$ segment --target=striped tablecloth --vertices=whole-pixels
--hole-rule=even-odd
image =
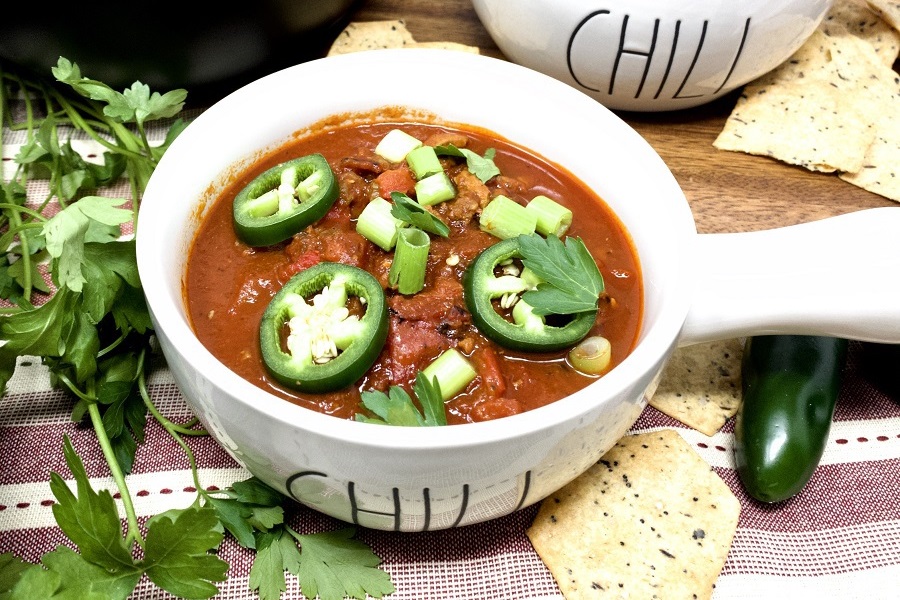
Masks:
[[[800,496],[772,507],[755,502],[743,492],[732,463],[733,421],[712,437],[697,433],[648,406],[633,427],[633,433],[662,428],[676,428],[733,490],[743,505],[739,526],[713,597],[717,600],[799,598],[876,600],[900,597],[900,376],[896,363],[879,365],[877,346],[852,343],[843,386],[825,455],[811,482]],[[0,403],[0,554],[10,552],[32,563],[60,544],[71,544],[56,526],[52,511],[53,497],[48,483],[51,471],[69,477],[62,453],[63,435],[70,436],[95,488],[117,493],[91,427],[71,422],[72,398],[51,387],[47,370],[36,360],[22,360]],[[379,555],[395,586],[395,599],[510,599],[563,598],[525,533],[538,509],[533,506],[494,521],[452,530],[423,533],[396,533],[362,530],[357,535]],[[186,455],[157,423],[150,421],[128,482],[139,517],[146,518],[172,508],[186,508],[196,496]],[[222,488],[250,476],[209,437],[187,439],[198,462],[203,486]],[[219,586],[219,598],[255,598],[248,585],[252,554],[228,537],[218,552],[230,565],[227,581]],[[150,381],[150,392],[155,404],[173,421],[186,420],[191,414],[161,358],[156,359]],[[298,505],[289,514],[289,524],[301,533],[335,529],[343,524]],[[144,578],[133,596],[139,599],[170,598]],[[16,143],[4,147],[3,174],[9,179]],[[288,576],[287,598],[302,598],[295,578]],[[115,197],[128,196],[125,185],[106,194]],[[42,198],[47,189],[29,188],[29,197]],[[90,156],[90,145],[78,149]]]
[[[648,407],[632,429],[636,432],[673,427],[710,463],[743,503],[739,526],[713,599],[801,598],[884,599],[900,597],[900,394],[879,389],[878,375],[869,367],[877,347],[853,342],[831,434],[822,463],[802,495],[779,505],[767,506],[755,502],[745,495],[734,470],[732,421],[713,437],[705,436]],[[71,398],[51,388],[46,370],[35,360],[20,365],[0,406],[0,553],[11,552],[32,563],[67,539],[55,525],[48,481],[51,470],[68,475],[62,454],[62,435],[70,435],[95,488],[116,492],[91,428],[70,422]],[[494,521],[452,530],[423,533],[396,533],[362,530],[357,533],[381,558],[397,590],[392,598],[500,599],[563,598],[525,534],[537,508],[533,506]],[[140,518],[189,505],[196,495],[185,455],[155,422],[151,422],[128,481]],[[211,438],[196,438],[188,441],[199,462],[202,485],[224,487],[249,476]],[[219,554],[230,564],[227,582],[220,585],[220,598],[254,598],[247,585],[253,554],[226,537]],[[171,418],[186,418],[190,413],[161,359],[152,372],[150,391],[157,405]],[[302,533],[336,529],[341,523],[298,505],[290,513],[290,523]],[[134,598],[169,598],[144,578],[137,588]],[[302,598],[295,579],[290,576],[286,598]]]

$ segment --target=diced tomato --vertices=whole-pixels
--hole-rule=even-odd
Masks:
[[[389,200],[392,192],[400,192],[405,194],[409,194],[413,192],[415,185],[415,181],[409,169],[405,164],[400,167],[382,172],[376,179],[378,185],[380,197]]]
[[[278,271],[277,276],[280,281],[286,281],[291,278],[294,274],[298,273],[322,261],[320,254],[314,251],[309,251],[295,257],[292,262],[282,265]]]
[[[476,349],[473,355],[473,360],[476,364],[478,373],[482,380],[482,387],[487,395],[495,398],[503,396],[506,390],[506,381],[501,368],[499,360],[495,351],[489,347],[483,347]]]

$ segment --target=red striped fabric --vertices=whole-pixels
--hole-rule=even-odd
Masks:
[[[802,494],[778,505],[764,505],[745,495],[731,462],[732,422],[711,439],[648,407],[633,427],[634,432],[675,427],[706,458],[741,501],[742,511],[736,536],[712,598],[718,599],[782,597],[778,590],[801,597],[840,598],[895,598],[900,555],[900,398],[883,390],[871,365],[873,348],[853,342],[833,428],[841,430],[829,443],[827,464],[822,464]],[[397,589],[392,598],[562,598],[553,578],[531,546],[525,533],[537,509],[533,506],[494,521],[452,530],[413,534],[362,530],[357,533],[381,558]],[[0,553],[11,552],[32,563],[59,544],[69,544],[52,519],[52,495],[47,484],[50,471],[67,473],[61,451],[62,435],[69,435],[94,481],[113,489],[91,429],[69,422],[70,401],[33,377],[28,384],[16,384],[0,402]],[[150,423],[129,482],[142,520],[173,505],[184,507],[194,498],[185,455],[154,421]],[[209,437],[188,440],[209,485],[224,485],[247,476]],[[219,555],[230,563],[229,580],[220,586],[219,598],[254,598],[247,583],[253,554],[226,538]],[[179,418],[189,415],[164,370],[157,371],[151,390],[168,414]],[[295,505],[288,516],[291,524],[302,533],[333,529],[343,524],[309,509]],[[143,579],[134,598],[167,598],[165,594]],[[285,598],[301,598],[297,582],[291,577]]]

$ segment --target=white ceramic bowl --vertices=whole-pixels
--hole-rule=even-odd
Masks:
[[[453,527],[498,517],[538,501],[583,472],[625,433],[640,413],[669,354],[677,344],[768,328],[822,330],[869,339],[900,342],[900,307],[896,277],[872,278],[872,283],[833,293],[833,279],[822,278],[822,269],[831,269],[853,244],[818,244],[845,229],[868,245],[860,249],[869,256],[891,256],[893,233],[900,225],[900,209],[889,208],[857,218],[822,222],[792,230],[721,236],[698,236],[684,195],[662,160],[634,130],[597,102],[573,88],[532,70],[489,57],[435,50],[386,50],[338,56],[305,63],[260,79],[225,98],[198,117],[170,147],[152,177],[142,201],[137,238],[138,266],[157,334],[176,382],[205,426],[235,459],[263,480],[305,504],[343,520],[378,529],[413,531]],[[261,150],[280,144],[294,132],[328,116],[397,104],[433,113],[448,121],[484,126],[565,166],[604,197],[629,229],[640,257],[645,287],[645,315],[638,348],[610,373],[578,393],[535,411],[488,422],[436,428],[389,428],[330,417],[284,401],[240,378],[211,355],[192,333],[183,302],[182,285],[188,248],[202,214],[226,178]],[[384,72],[416,73],[415,85],[384,86]],[[786,263],[792,272],[774,288],[764,281],[782,275],[777,265]],[[759,241],[770,249],[768,263],[755,248]],[[446,89],[447,82],[466,81],[460,90]],[[753,258],[728,260],[728,255],[746,255],[749,247]],[[896,269],[896,258],[876,268]],[[692,309],[697,297],[707,316]],[[806,254],[791,259],[792,245]],[[809,260],[821,252],[824,264]]]
[[[546,73],[579,89],[611,108],[634,111],[660,111],[686,108],[709,102],[769,71],[791,56],[814,31],[832,4],[832,0],[742,0],[734,3],[717,0],[532,0],[473,0],[475,10],[490,35],[508,59]]]

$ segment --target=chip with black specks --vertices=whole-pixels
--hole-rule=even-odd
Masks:
[[[664,430],[626,436],[584,474],[543,501],[536,517],[527,534],[537,552],[552,574],[567,600],[582,598],[636,598],[707,599],[711,597],[716,580],[723,567],[737,527],[741,505],[726,484],[675,430]]]

